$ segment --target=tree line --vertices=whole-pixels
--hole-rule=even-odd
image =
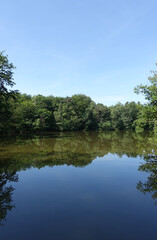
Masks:
[[[139,103],[132,102],[128,102],[124,104],[118,103],[116,105],[108,107],[100,103],[96,104],[90,97],[82,94],[76,94],[70,97],[64,97],[45,96],[39,95],[33,96],[26,94],[22,94],[17,91],[8,89],[14,86],[15,83],[13,77],[14,65],[8,61],[8,56],[3,53],[5,52],[0,52],[0,133],[22,133],[44,131],[67,131],[90,130],[131,130],[142,131],[147,129],[157,131],[157,72],[153,71],[153,76],[149,78],[150,84],[145,86],[141,85],[136,87],[134,92],[144,94],[147,101],[147,103],[143,105]]]

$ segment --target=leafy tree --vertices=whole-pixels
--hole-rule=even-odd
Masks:
[[[152,74],[153,75],[148,78],[149,82],[149,84],[147,85],[142,85],[142,84],[136,87],[134,90],[136,94],[142,93],[147,101],[147,103],[142,106],[140,106],[140,109],[138,119],[136,122],[137,126],[137,129],[144,129],[148,128],[150,129],[154,129],[154,132],[157,132],[157,71],[151,71]]]
[[[93,124],[93,116],[94,102],[88,97],[84,95],[80,94],[78,95],[74,95],[70,98],[68,97],[62,100],[54,113],[56,124],[58,126],[59,130],[78,130],[91,129]]]
[[[77,120],[75,112],[72,105],[71,98],[67,97],[62,101],[60,103],[57,110],[54,112],[54,116],[55,118],[56,124],[59,130],[76,130],[76,124],[78,128],[79,126],[79,122]]]
[[[124,128],[127,129],[134,129],[135,127],[135,121],[137,118],[138,111],[137,104],[134,102],[127,102],[123,107],[123,112],[121,117],[123,122]]]
[[[26,100],[28,101],[23,101],[19,103],[14,112],[14,118],[16,129],[22,133],[22,132],[33,131],[35,125],[35,121],[37,117],[37,110],[35,104],[30,100]]]
[[[5,57],[4,52],[0,52],[0,94],[4,96],[7,96],[12,94],[16,91],[10,90],[8,90],[7,86],[12,87],[16,84],[14,82],[13,79],[13,69],[15,69],[14,65],[11,62],[10,64],[8,58],[7,54]]]
[[[52,114],[51,111],[48,110],[44,108],[43,109],[39,109],[37,113],[37,117],[38,116],[36,120],[35,121],[34,125],[35,129],[43,130],[52,129],[53,129],[54,125],[53,124]]]
[[[124,123],[122,117],[123,112],[124,108],[122,104],[120,103],[116,104],[115,106],[113,106],[110,108],[111,112],[111,117],[112,125],[113,129],[117,129],[122,130],[125,128],[124,125]]]
[[[35,128],[39,130],[54,130],[56,127],[56,125],[53,112],[54,112],[55,109],[54,104],[54,98],[53,96],[45,97],[41,95],[37,95],[32,98],[33,103],[36,105],[37,111],[37,118],[35,122]]]
[[[131,130],[135,128],[135,120],[137,119],[138,109],[137,104],[134,102],[128,102],[123,105],[124,104],[119,103],[114,106],[110,107],[111,113],[111,125],[113,129],[114,129],[125,130],[123,129],[129,130],[129,129]]]
[[[112,129],[111,122],[111,116],[110,109],[108,107],[103,105],[103,104],[98,103],[95,107],[93,112],[95,121],[96,123],[97,128],[98,128],[102,130],[108,130]]]
[[[74,95],[71,97],[72,101],[73,109],[78,120],[80,124],[80,126],[78,130],[88,129],[92,129],[93,116],[93,112],[95,104],[91,99],[91,98],[87,96],[82,94],[77,94],[79,95]]]
[[[3,54],[5,53],[4,52],[0,52],[0,132],[7,131],[9,127],[11,121],[12,111],[12,106],[13,108],[12,102],[15,97],[17,93],[17,91],[8,89],[8,87],[12,88],[15,84],[13,80],[13,71],[15,68],[13,64],[11,63],[9,63],[8,56]]]

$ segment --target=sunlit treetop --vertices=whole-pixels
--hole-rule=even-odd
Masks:
[[[142,93],[145,97],[145,99],[149,101],[149,104],[153,105],[151,106],[156,106],[157,104],[157,71],[152,71],[151,70],[152,76],[148,77],[148,79],[150,83],[149,85],[142,85],[142,84],[138,86],[134,89],[136,94]]]
[[[6,55],[4,55],[4,51],[2,52],[0,52],[0,93],[2,94],[6,94],[10,92],[14,92],[9,90],[8,91],[8,87],[13,87],[15,84],[13,77],[13,71],[15,68],[15,67],[12,62],[11,64],[10,61],[9,63],[8,56]]]

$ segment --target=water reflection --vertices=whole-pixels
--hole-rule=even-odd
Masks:
[[[10,184],[8,183],[13,182],[17,182],[18,180],[18,176],[17,174],[13,172],[14,173],[6,172],[2,172],[4,173],[0,173],[0,225],[4,225],[3,224],[6,219],[6,218],[8,211],[10,211],[14,208],[13,199],[12,201],[12,196],[14,189],[14,187]]]
[[[16,171],[24,170],[28,168],[33,167],[40,168],[45,166],[64,165],[64,164],[71,165],[78,167],[85,166],[89,164],[97,157],[103,157],[109,153],[116,154],[120,157],[124,155],[130,157],[145,156],[151,153],[153,148],[155,154],[157,151],[157,138],[148,134],[138,135],[140,134],[125,132],[108,132],[106,133],[88,132],[75,133],[66,133],[52,134],[48,136],[40,137],[42,136],[37,136],[31,139],[18,139],[15,141],[0,141],[0,166],[1,170],[6,169],[11,172]]]
[[[77,167],[85,167],[98,157],[103,157],[109,153],[118,155],[121,158],[124,154],[125,156],[135,158],[139,156],[145,161],[140,166],[138,170],[149,173],[149,175],[146,182],[139,181],[136,188],[145,194],[150,193],[153,199],[157,199],[157,137],[147,133],[141,135],[131,132],[99,132],[81,132],[77,133],[68,132],[64,133],[55,133],[45,136],[36,136],[30,139],[19,139],[21,138],[0,141],[0,224],[6,219],[7,213],[13,209],[14,205],[12,198],[14,188],[9,182],[18,182],[18,177],[17,172],[23,170],[33,167],[38,169],[47,166],[52,167],[58,165],[71,165]]]
[[[145,182],[139,181],[137,185],[137,189],[141,191],[141,192],[145,194],[147,193],[151,194],[152,198],[155,200],[157,205],[157,156],[152,154],[149,154],[144,156],[145,163],[143,163],[140,165],[138,170],[140,171],[149,173],[149,176],[148,176],[146,181]]]

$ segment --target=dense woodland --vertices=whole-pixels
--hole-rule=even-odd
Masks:
[[[33,96],[19,93],[19,92],[11,89],[15,84],[13,77],[14,65],[9,63],[8,56],[1,52],[0,55],[0,134],[17,133],[22,133],[45,131],[59,131],[94,130],[137,130],[135,131],[152,130],[157,133],[157,71],[152,72],[152,76],[148,78],[149,84],[145,86],[141,85],[136,87],[134,92],[144,94],[147,101],[147,103],[143,105],[139,103],[132,102],[124,104],[118,103],[116,105],[108,107],[100,103],[96,104],[91,98],[82,94],[77,94],[70,97],[61,97],[47,96],[47,97],[40,95]]]

